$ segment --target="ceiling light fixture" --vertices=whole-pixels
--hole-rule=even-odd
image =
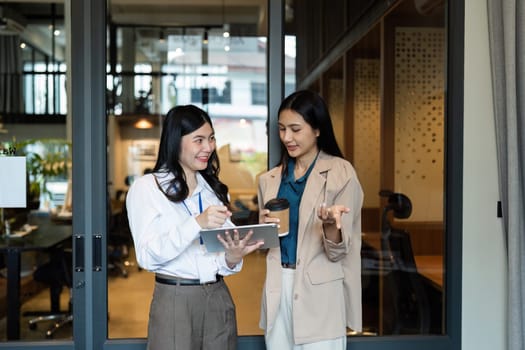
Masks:
[[[203,41],[201,42],[205,45],[209,44],[208,43],[208,30],[209,29],[205,28],[203,36]]]
[[[225,7],[226,7],[225,3],[225,0],[223,0],[222,3],[222,14],[223,32],[223,37],[225,38],[229,38],[230,36],[230,26],[227,22],[226,24]]]
[[[154,124],[145,118],[140,118],[134,125],[134,127],[138,129],[149,129],[153,128]]]

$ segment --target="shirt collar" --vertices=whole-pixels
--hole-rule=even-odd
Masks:
[[[200,172],[197,172],[196,176],[197,180],[197,184],[192,196],[197,194],[204,190],[207,190],[213,192],[212,188],[210,186],[203,177]],[[154,176],[157,177],[159,183],[164,190],[166,190],[169,183],[174,177],[174,176],[171,172],[167,173],[162,172],[160,173],[155,173]]]
[[[289,158],[288,162],[287,167],[288,170],[287,175],[284,181],[293,183],[294,182],[301,183],[306,181],[313,168],[314,167],[318,157],[319,153],[318,153],[309,167],[305,174],[299,178],[300,179],[295,180],[294,173],[295,159],[293,158]]]

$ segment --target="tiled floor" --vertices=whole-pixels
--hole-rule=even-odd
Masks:
[[[147,331],[147,320],[154,281],[154,275],[144,270],[139,271],[136,265],[128,268],[129,278],[114,277],[110,280],[108,296],[109,302],[109,338],[115,338],[146,337]],[[243,269],[241,273],[225,278],[236,305],[238,329],[239,335],[259,335],[263,333],[258,325],[260,310],[260,299],[265,273],[265,256],[263,252],[257,252],[245,258]]]
[[[129,274],[127,278],[119,276],[110,276],[108,284],[109,323],[108,328],[109,338],[139,338],[146,337],[149,307],[154,281],[153,274],[143,270],[139,270],[136,266],[129,266],[128,270]],[[258,326],[258,322],[260,311],[260,297],[265,274],[265,257],[263,252],[257,252],[252,254],[245,259],[243,270],[239,274],[225,278],[236,304],[237,313],[238,331],[239,335],[259,335],[263,333]],[[40,324],[36,330],[30,330],[28,326],[29,317],[22,317],[21,326],[22,339],[27,340],[45,339],[44,334],[49,324]],[[28,310],[46,310],[49,306],[49,290],[45,290],[22,305],[22,312]],[[67,327],[56,334],[55,339],[71,337],[71,327]],[[0,320],[0,341],[5,341],[6,318]],[[64,310],[67,306],[68,292],[64,289],[61,302]]]

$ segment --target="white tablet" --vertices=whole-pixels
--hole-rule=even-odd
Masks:
[[[260,224],[236,226],[228,228],[208,229],[202,229],[200,232],[201,237],[208,252],[219,252],[224,251],[224,247],[221,242],[217,238],[218,234],[224,235],[225,231],[229,231],[232,236],[234,228],[239,231],[241,240],[250,230],[253,230],[253,234],[251,238],[250,242],[264,241],[264,245],[259,249],[272,248],[279,246],[279,241],[277,224],[273,223],[271,224]]]

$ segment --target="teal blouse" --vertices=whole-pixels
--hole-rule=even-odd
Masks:
[[[298,230],[299,218],[299,208],[301,200],[306,184],[308,177],[312,170],[317,157],[312,163],[305,174],[295,181],[294,175],[295,159],[290,158],[288,162],[288,174],[282,178],[278,193],[278,198],[286,198],[289,202],[289,232],[287,235],[280,238],[281,258],[281,263],[292,264],[296,264]]]

